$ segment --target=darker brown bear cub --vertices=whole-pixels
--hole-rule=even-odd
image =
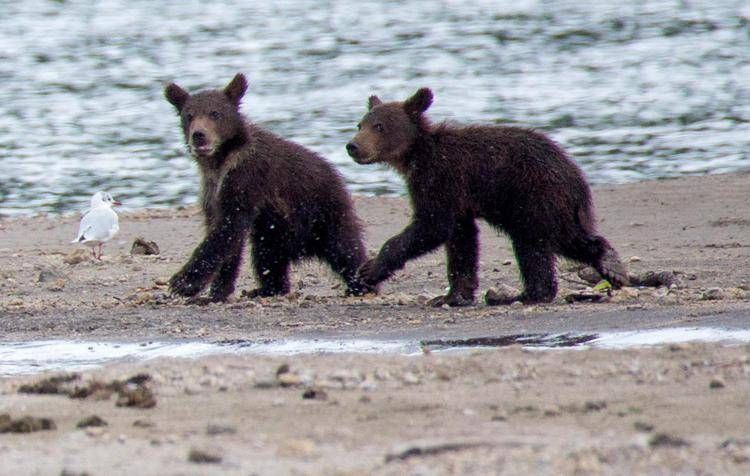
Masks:
[[[374,290],[375,286],[361,284],[355,273],[366,257],[359,223],[341,177],[323,158],[301,146],[279,137],[247,121],[239,111],[240,102],[247,88],[246,78],[238,73],[223,91],[211,90],[192,95],[173,83],[165,88],[166,99],[179,111],[186,142],[199,167],[201,178],[201,203],[205,217],[206,235],[189,260],[170,280],[170,291],[181,296],[196,296],[210,282],[209,300],[222,301],[232,294],[248,232],[252,243],[253,268],[260,286],[249,293],[250,297],[284,294],[289,291],[289,267],[292,262],[309,256],[325,260],[347,284],[347,293],[358,295]]]
[[[413,220],[403,231],[386,242],[376,257],[363,265],[358,272],[364,283],[375,286],[403,267],[407,261],[446,244],[449,294],[433,299],[432,305],[472,305],[478,282],[478,230],[475,220],[481,218],[508,235],[512,242],[524,284],[523,293],[510,299],[494,300],[487,298],[488,304],[506,304],[516,300],[528,303],[551,301],[556,296],[555,255],[559,254],[593,266],[617,288],[627,283],[627,273],[616,252],[604,238],[596,233],[590,189],[581,171],[557,144],[541,133],[517,127],[432,125],[423,113],[430,107],[433,98],[431,90],[423,88],[404,102],[382,103],[375,95],[369,98],[369,109],[358,126],[359,132],[347,146],[348,153],[360,164],[384,162],[392,166],[405,178],[413,208]]]

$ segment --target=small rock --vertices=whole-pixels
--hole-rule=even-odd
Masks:
[[[254,383],[254,387],[258,389],[268,389],[276,387],[279,384],[277,380],[272,378],[257,378]]]
[[[512,260],[508,259],[507,259],[502,262],[503,267],[504,266],[508,266],[512,264]]]
[[[51,268],[44,268],[41,269],[37,278],[37,282],[42,283],[51,282],[62,278],[62,274],[58,270]]]
[[[328,399],[328,394],[323,390],[319,388],[310,387],[305,390],[302,395],[302,399],[313,400],[319,400],[323,401]]]
[[[596,284],[602,280],[601,274],[597,272],[593,267],[586,266],[582,268],[577,272],[578,277],[588,283],[592,284]]]
[[[92,415],[81,420],[76,424],[77,428],[98,427],[108,426],[108,423],[100,417],[96,415]]]
[[[235,434],[237,431],[236,427],[229,425],[209,424],[206,429],[206,434],[212,436],[224,434]]]
[[[307,439],[291,439],[282,443],[277,450],[278,455],[281,456],[297,458],[307,458],[313,456],[317,451],[317,446],[314,441]]]
[[[679,342],[677,343],[673,343],[668,346],[669,351],[674,352],[680,352],[690,350],[693,346],[689,343],[683,342]]]
[[[287,363],[283,363],[277,368],[276,373],[277,377],[282,374],[290,372],[290,365]]]
[[[576,291],[568,294],[564,296],[564,300],[569,303],[582,302],[600,302],[604,300],[608,295],[594,292],[580,291]]]
[[[60,476],[91,476],[89,472],[83,471],[80,472],[71,470],[65,468],[61,471]]]
[[[131,386],[126,386],[120,389],[118,398],[116,402],[116,406],[121,407],[152,408],[156,406],[156,400],[152,391],[148,388],[142,385],[137,385],[132,389]]]
[[[54,421],[48,418],[39,418],[31,416],[27,416],[16,419],[12,419],[9,414],[0,414],[0,433],[28,433],[45,430],[55,430],[56,428]]]
[[[188,455],[188,461],[195,463],[204,464],[216,464],[222,462],[222,456],[215,451],[209,450],[192,448]]]
[[[725,294],[722,288],[714,287],[716,288],[710,288],[705,291],[701,294],[701,300],[721,300],[725,298]]]
[[[503,421],[503,422],[508,420],[508,414],[504,412],[500,412],[495,414],[491,417],[491,421]]]
[[[489,288],[485,294],[485,303],[488,305],[496,305],[511,304],[519,294],[519,291],[507,285],[502,284],[498,286]]]
[[[80,374],[76,373],[71,373],[67,374],[54,375],[40,380],[35,383],[21,385],[18,390],[19,393],[38,394],[69,394],[69,387],[71,383],[80,380]]]
[[[586,401],[583,408],[584,412],[600,411],[608,407],[606,401],[600,400],[596,401]]]
[[[301,377],[295,374],[290,372],[286,372],[279,375],[277,375],[277,380],[279,384],[283,387],[288,387],[301,385],[302,381]]]
[[[92,437],[97,437],[103,435],[105,431],[105,427],[86,427],[85,430],[86,435]]]
[[[133,421],[133,426],[139,428],[152,428],[155,426],[153,422],[146,420],[140,419]]]
[[[643,432],[650,432],[654,429],[654,425],[651,424],[646,422],[640,421],[635,421],[633,425],[635,430]]]
[[[64,289],[66,282],[64,279],[60,278],[53,283],[49,286],[46,288],[50,291],[56,292],[60,292]]]
[[[167,286],[169,283],[169,278],[159,277],[160,278],[155,278],[154,283],[157,286]]]
[[[137,237],[134,241],[131,248],[131,255],[159,255],[160,251],[159,247],[157,243],[153,241],[148,241],[141,237]]]
[[[412,385],[416,385],[420,383],[421,381],[418,376],[411,372],[406,372],[402,377],[402,379],[405,384]]]
[[[63,258],[63,263],[71,265],[75,265],[85,261],[88,261],[92,259],[91,255],[89,251],[81,248],[75,250]]]
[[[637,256],[632,256],[627,260],[631,263],[640,262],[642,261],[641,257]]]
[[[716,377],[711,380],[709,384],[709,388],[714,389],[720,389],[725,387],[726,385],[723,379],[719,377]]]
[[[630,287],[624,287],[614,292],[614,296],[612,298],[612,302],[616,303],[636,300],[640,297],[640,293],[637,289]]]
[[[679,288],[684,287],[682,281],[676,272],[672,271],[662,271],[658,272],[652,271],[647,271],[640,273],[629,273],[628,277],[631,286],[650,287],[658,287]]]
[[[649,440],[649,446],[654,447],[668,446],[671,447],[680,447],[689,446],[688,442],[682,438],[674,436],[664,433],[657,433],[652,436]]]

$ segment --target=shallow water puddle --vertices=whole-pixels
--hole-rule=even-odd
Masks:
[[[488,349],[516,345],[537,349],[572,348],[580,349],[591,348],[617,349],[694,341],[736,343],[750,342],[750,330],[743,329],[735,330],[712,328],[673,328],[667,329],[596,333],[562,333],[554,334],[532,333],[501,336],[477,337],[463,339],[409,340],[328,339],[270,340],[233,340],[214,342],[181,341],[133,343],[64,341],[60,340],[0,343],[0,376],[38,373],[45,371],[67,371],[91,369],[112,362],[142,361],[161,357],[194,358],[215,354],[253,353],[278,356],[301,354],[344,353],[377,353],[417,355],[427,350],[431,352],[464,352],[475,349]]]

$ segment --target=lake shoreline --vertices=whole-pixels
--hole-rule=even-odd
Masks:
[[[642,287],[616,291],[599,303],[567,304],[565,296],[592,287],[576,273],[574,262],[558,262],[559,294],[554,303],[519,307],[487,307],[481,299],[489,287],[501,285],[520,286],[516,263],[508,240],[483,224],[481,228],[480,281],[476,307],[437,309],[423,305],[447,286],[443,249],[411,262],[382,286],[381,295],[344,299],[342,285],[324,264],[306,261],[292,268],[293,291],[289,296],[251,301],[240,297],[241,290],[255,287],[246,257],[236,291],[228,303],[200,306],[167,296],[166,280],[182,265],[202,237],[202,219],[196,207],[143,210],[120,214],[120,234],[105,246],[103,261],[94,260],[68,242],[77,228],[78,216],[40,216],[0,220],[2,285],[0,310],[6,317],[2,322],[3,341],[77,337],[151,339],[166,337],[211,339],[276,338],[292,335],[332,335],[425,334],[429,337],[529,330],[551,332],[632,329],[681,323],[694,321],[691,315],[712,315],[718,323],[743,323],[750,285],[750,242],[746,233],[750,225],[750,212],[746,211],[745,185],[750,175],[736,173],[593,188],[600,232],[615,246],[632,273],[673,272],[676,282],[671,288]],[[363,222],[369,252],[374,254],[382,243],[408,223],[410,208],[405,199],[355,196],[356,211]],[[131,245],[137,237],[156,242],[161,250],[158,256],[131,255]],[[618,316],[622,313],[630,316],[624,323]]]

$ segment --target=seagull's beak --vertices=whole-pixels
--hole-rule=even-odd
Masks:
[[[123,204],[119,201],[115,200],[113,200],[112,204],[115,206],[120,206]]]

